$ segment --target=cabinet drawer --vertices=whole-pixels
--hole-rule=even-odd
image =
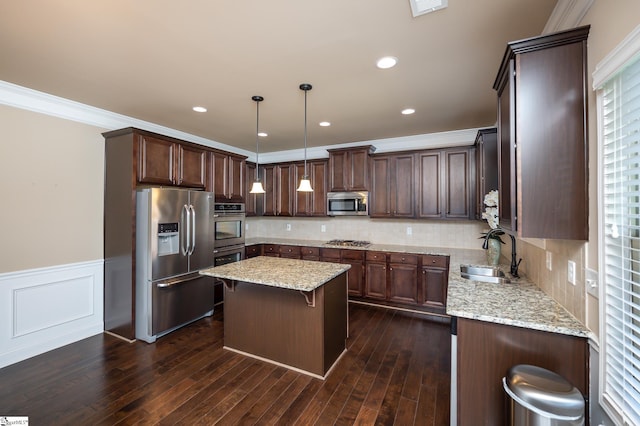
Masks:
[[[251,246],[246,246],[246,258],[259,256],[261,253],[261,245],[249,245]]]
[[[430,266],[437,267],[448,268],[449,262],[449,256],[444,256],[422,255],[422,265],[425,267]]]
[[[317,247],[301,247],[300,252],[303,257],[307,257],[311,256],[318,257],[320,254],[320,249]]]
[[[386,253],[382,252],[371,251],[367,251],[366,256],[366,260],[369,261],[386,262]]]
[[[272,254],[278,254],[279,252],[279,245],[273,244],[264,244],[263,247],[263,252],[265,255]]]
[[[279,248],[279,252],[281,255],[292,256],[299,256],[300,254],[300,246],[282,245]]]
[[[340,249],[332,248],[322,248],[321,251],[321,258],[324,260],[330,261],[334,261],[338,262],[340,259]]]
[[[414,265],[418,265],[418,255],[415,255],[403,253],[391,253],[389,259],[389,263],[397,263]]]
[[[360,261],[364,260],[364,251],[362,250],[358,250],[345,249],[341,250],[341,258],[345,260],[356,260]]]

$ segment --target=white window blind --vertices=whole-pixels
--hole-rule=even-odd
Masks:
[[[637,56],[605,82],[599,90],[598,99],[601,128],[601,178],[600,187],[602,204],[600,213],[602,257],[601,264],[603,282],[601,328],[603,332],[601,362],[601,402],[610,414],[621,423],[640,425],[640,62]]]

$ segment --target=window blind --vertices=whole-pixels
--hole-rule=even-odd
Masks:
[[[601,226],[602,245],[603,309],[602,323],[603,337],[601,399],[606,409],[622,423],[640,425],[640,62],[638,56],[603,84],[599,92],[599,112],[601,116],[601,188],[602,193]]]

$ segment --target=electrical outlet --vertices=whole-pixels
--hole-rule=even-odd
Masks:
[[[288,223],[286,225],[286,231],[291,231],[291,225],[292,224]]]
[[[245,230],[248,230],[249,228],[249,224],[247,223],[245,223]]]
[[[324,225],[321,225],[321,232],[324,232],[322,233],[326,232],[326,225],[322,224]]]
[[[546,251],[546,267],[550,272],[552,269],[552,252]]]
[[[412,235],[412,227],[408,226],[406,229],[406,234],[408,235]]]
[[[574,261],[569,260],[568,262],[567,269],[567,278],[568,280],[572,285],[576,285],[576,265]]]

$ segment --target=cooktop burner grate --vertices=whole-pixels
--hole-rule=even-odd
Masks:
[[[348,240],[337,239],[333,239],[335,240],[331,240],[326,243],[328,245],[340,246],[355,247],[366,247],[372,244],[368,241]]]

